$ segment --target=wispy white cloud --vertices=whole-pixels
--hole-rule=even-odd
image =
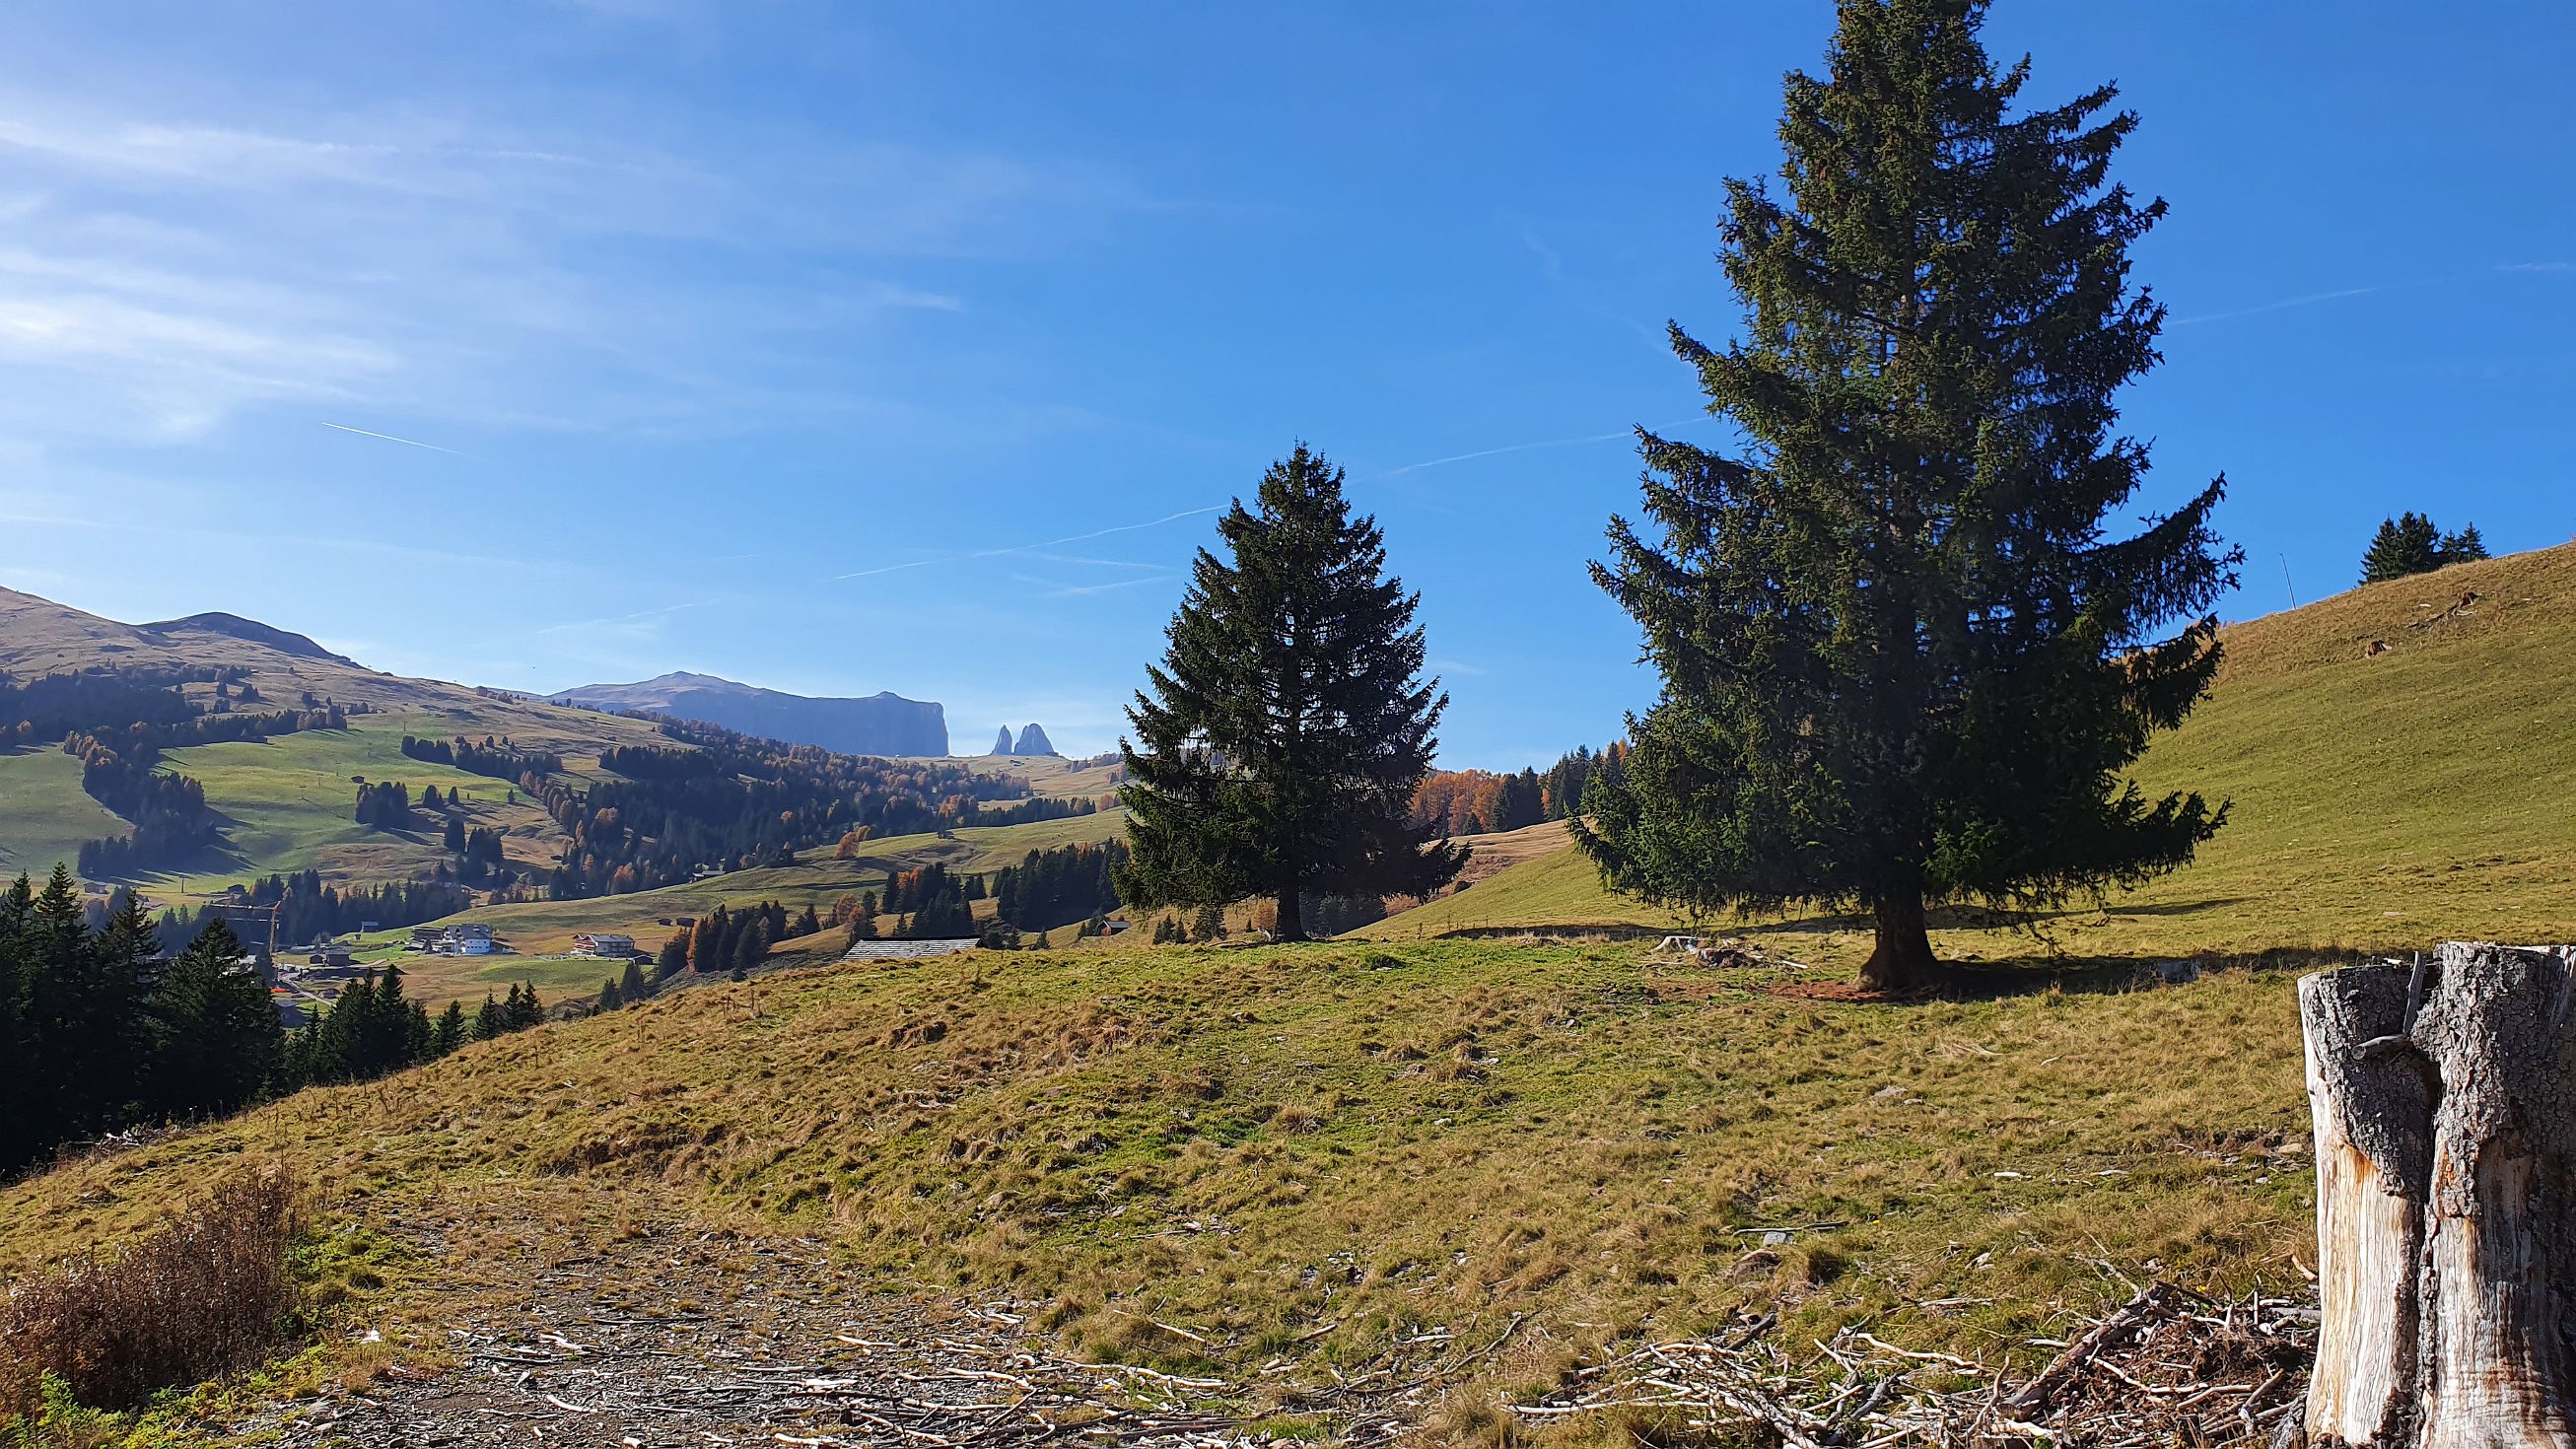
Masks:
[[[0,96],[0,423],[0,433],[56,445],[197,437],[247,410],[314,403],[496,427],[670,435],[852,416],[904,386],[892,339],[970,307],[964,294],[902,275],[931,261],[1015,256],[1097,233],[1108,216],[1144,203],[1120,174],[1073,159],[1006,157],[683,112],[609,113],[571,101],[540,109],[542,128],[500,118],[489,102],[423,96],[281,117],[269,96],[119,99],[21,88]],[[602,265],[632,239],[653,243],[650,265]],[[762,269],[738,265],[745,251],[794,259]],[[852,367],[883,336],[885,368]]]
[[[1032,552],[1025,556],[1043,561],[1081,566],[1089,566],[1151,571],[1170,571],[1166,564],[1059,554],[1048,552]]]
[[[961,554],[952,554],[931,558],[926,558],[834,575],[829,581],[838,582],[872,577],[953,562],[969,556]]]
[[[1185,519],[1223,511],[1219,506],[1207,506],[1172,513],[1146,521],[1111,526],[1034,544],[976,551],[970,557],[983,558],[1026,553],[1109,536],[1159,527]]]
[[[1540,235],[1534,223],[1525,217],[1520,223],[1520,237],[1526,248],[1537,258],[1542,277],[1549,282],[1561,281],[1564,275],[1563,260],[1560,252]]]
[[[434,564],[517,570],[545,568],[561,569],[561,565],[524,558],[423,547],[373,538],[299,534],[279,531],[230,529],[189,522],[161,522],[129,517],[99,518],[69,512],[13,509],[0,511],[0,524],[36,528],[53,528],[221,544],[307,563],[341,554],[365,554]]]
[[[644,640],[659,637],[659,623],[675,614],[710,607],[726,601],[720,598],[704,598],[625,614],[557,623],[531,631],[534,635],[595,634],[614,633],[630,639]]]
[[[1633,431],[1623,431],[1505,445],[1416,462],[1389,469],[1384,476],[1394,477],[1468,461],[1523,452],[1579,446],[1633,437]]]

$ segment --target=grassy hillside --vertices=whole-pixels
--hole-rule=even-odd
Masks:
[[[2192,867],[2129,894],[2026,922],[2073,954],[2248,952],[2279,947],[2397,948],[2449,936],[2576,940],[2576,833],[2567,826],[2566,803],[2576,792],[2576,634],[2576,544],[2356,589],[2309,606],[2226,628],[2226,660],[2209,699],[2141,761],[2137,773],[2147,790],[2192,789],[2233,801],[2230,822]],[[1570,853],[1524,865],[1372,929],[1387,938],[1531,925],[1667,926],[1675,918],[1604,894],[1586,864]],[[2011,942],[1976,929],[1953,929],[1935,943],[1953,954],[2014,952]],[[2442,615],[2471,590],[2481,597],[2458,615]]]
[[[2135,994],[2021,984],[1991,999],[1911,1005],[1808,1000],[1788,976],[1657,963],[1638,948],[1442,943],[1014,955],[796,973],[688,992],[632,1011],[480,1045],[387,1084],[307,1092],[255,1115],[0,1189],[0,1266],[128,1231],[228,1158],[276,1155],[304,1165],[358,1227],[395,1231],[426,1214],[470,1217],[489,1272],[563,1216],[601,1236],[668,1213],[707,1227],[818,1240],[873,1284],[1002,1296],[1086,1353],[1248,1372],[1273,1358],[1295,1363],[1291,1384],[1433,1329],[1486,1343],[1528,1313],[1533,1360],[1505,1354],[1491,1372],[1543,1377],[1582,1344],[1639,1329],[1670,1337],[1720,1324],[1739,1303],[1784,1308],[1787,1342],[1856,1318],[1900,1342],[2027,1361],[2064,1309],[2127,1294],[2091,1262],[2146,1263],[2196,1286],[2295,1285],[2311,1214],[2292,984],[2286,974],[2239,972]],[[368,1323],[445,1341],[447,1277],[432,1257]]]
[[[1552,826],[1482,842],[1491,877],[1373,929],[1385,942],[1155,950],[1130,937],[1074,950],[789,971],[483,1044],[389,1082],[321,1091],[0,1189],[0,1269],[133,1232],[231,1158],[287,1158],[326,1186],[336,1240],[405,1243],[364,1303],[396,1353],[435,1353],[463,1311],[447,1251],[504,1278],[542,1242],[629,1243],[655,1224],[820,1243],[865,1285],[1004,1305],[1085,1356],[1223,1372],[1270,1386],[1262,1411],[1443,1332],[1486,1349],[1466,1370],[1507,1391],[1550,1381],[1607,1341],[1708,1331],[1740,1310],[1780,1310],[1789,1345],[1855,1321],[1899,1344],[2026,1366],[2145,1273],[2222,1293],[2304,1291],[2314,1224],[2292,974],[2322,946],[2415,946],[2445,935],[2576,937],[2576,715],[2563,706],[2576,679],[2576,547],[2375,587],[2232,628],[2214,698],[2139,768],[2150,789],[2185,785],[2234,800],[2234,821],[2194,868],[2109,904],[2021,919],[1945,912],[1936,944],[1985,965],[1952,1001],[1853,1001],[1843,980],[1868,945],[1862,921],[1812,916],[1758,925],[1770,965],[1705,968],[1628,943],[1426,938],[1453,931],[1668,925],[1670,918],[1609,898]],[[768,898],[817,903],[933,858],[974,870],[1118,828],[1107,816],[874,842],[859,862],[811,851],[794,865],[634,896],[476,911],[531,950],[595,927],[655,938],[654,918]],[[421,989],[479,997],[487,982],[534,974],[551,996],[595,988],[599,962],[425,965]],[[2127,963],[2063,970],[2064,960],[2185,954],[2237,957],[2187,985],[2152,987]],[[469,1224],[466,1234],[404,1233],[421,1221]]]
[[[1011,775],[1026,780],[1035,791],[1044,795],[1096,797],[1116,792],[1120,768],[1115,761],[1105,765],[1077,766],[1077,762],[1060,757],[974,756],[958,758],[955,762],[980,774]]]
[[[436,827],[394,832],[360,825],[353,818],[355,778],[404,781],[416,794],[425,787],[465,794],[468,826],[499,828],[514,860],[524,864],[551,865],[562,835],[542,810],[529,803],[506,804],[515,791],[505,781],[402,755],[401,737],[439,729],[444,721],[425,716],[364,715],[347,729],[303,731],[259,741],[226,742],[170,751],[163,768],[198,778],[225,821],[223,852],[191,866],[189,886],[200,891],[274,872],[317,868],[334,878],[364,881],[401,880],[428,873],[445,859]]]
[[[354,776],[466,792],[468,825],[498,827],[512,862],[541,871],[557,862],[565,838],[542,809],[508,802],[508,782],[407,758],[399,752],[400,736],[507,736],[520,746],[561,753],[567,779],[586,786],[606,778],[597,763],[602,750],[625,743],[681,748],[645,721],[436,681],[397,678],[312,652],[285,652],[234,632],[197,626],[150,630],[103,619],[27,594],[0,588],[0,671],[28,674],[101,665],[230,665],[245,668],[270,707],[292,704],[306,693],[373,710],[353,715],[348,728],[170,750],[161,767],[199,779],[222,824],[222,842],[176,869],[144,877],[138,884],[155,903],[170,904],[272,873],[316,869],[334,883],[373,883],[425,876],[445,859],[435,832],[370,830],[353,820]],[[124,833],[129,827],[79,791],[77,763],[47,749],[0,757],[0,867],[43,873],[89,839]],[[878,853],[912,866],[938,858],[965,869],[990,870],[1032,847],[1105,837],[1097,827],[1067,822],[984,843],[970,830],[967,844],[921,839],[890,844]],[[1112,769],[1043,757],[962,762],[1022,779],[1041,795],[1094,798],[1114,788]],[[802,880],[755,879],[730,895],[832,896],[850,873],[825,869]],[[545,948],[566,944],[574,930],[632,927],[637,913],[612,907],[606,916],[572,914],[533,926]],[[211,685],[190,685],[191,697],[209,697]]]
[[[169,751],[163,766],[203,780],[211,808],[228,819],[223,847],[187,865],[189,889],[312,866],[334,879],[371,882],[407,877],[435,863],[437,843],[360,830],[351,817],[353,775],[464,787],[479,801],[497,802],[488,820],[514,838],[513,857],[550,863],[560,841],[542,811],[501,809],[504,783],[402,757],[400,735],[508,735],[522,745],[591,757],[614,743],[668,743],[647,723],[585,711],[563,709],[446,682],[400,678],[334,659],[286,653],[251,640],[199,629],[151,631],[100,618],[24,593],[0,588],[0,670],[22,675],[102,665],[224,665],[244,667],[270,709],[291,706],[306,693],[375,711],[352,716],[352,728]],[[90,802],[65,798],[56,766],[33,764],[22,754],[0,761],[0,861],[40,871],[70,857],[82,840],[124,832],[127,827]],[[175,873],[145,881],[147,895],[176,902],[179,882]],[[190,685],[191,698],[203,698],[210,686]],[[77,796],[77,765],[68,777]]]
[[[0,755],[0,873],[13,877],[21,871],[42,878],[57,861],[72,863],[82,842],[127,832],[131,826],[81,790],[81,762],[56,748],[37,747]]]
[[[625,932],[647,947],[656,946],[673,930],[665,921],[708,913],[720,904],[736,909],[775,899],[796,913],[809,904],[825,914],[839,895],[882,889],[889,872],[940,863],[956,871],[982,873],[1017,863],[1029,850],[1103,841],[1124,831],[1124,813],[1116,810],[1015,826],[963,828],[947,837],[922,833],[868,842],[861,856],[846,861],[834,859],[829,847],[807,851],[791,866],[740,871],[650,891],[569,901],[544,901],[480,907],[448,919],[488,924],[524,957],[568,951],[577,932]],[[415,991],[435,1002],[453,998],[477,1000],[497,983],[529,979],[552,997],[566,990],[597,988],[600,963],[531,961],[514,958],[404,958]],[[385,933],[378,942],[397,946],[406,933]]]
[[[1602,890],[1595,869],[1560,832],[1554,847],[1457,892],[1396,914],[1355,934],[1372,939],[1422,939],[1457,933],[1504,929],[1659,929],[1683,924],[1683,917]]]
[[[590,753],[604,743],[652,741],[656,736],[651,725],[593,712],[565,709],[454,683],[399,677],[336,659],[287,654],[248,639],[202,630],[150,631],[102,618],[26,593],[0,588],[0,669],[24,675],[100,665],[228,665],[242,667],[273,708],[294,703],[303,692],[392,713],[423,715],[418,733],[508,734],[527,746]]]
[[[542,869],[555,861],[563,837],[543,811],[530,803],[508,804],[511,787],[500,780],[402,756],[401,736],[447,730],[452,717],[441,714],[355,716],[349,729],[305,731],[258,740],[197,746],[166,752],[161,768],[199,779],[223,824],[220,844],[183,863],[184,868],[146,874],[136,882],[148,897],[171,904],[274,873],[316,869],[334,881],[380,882],[426,875],[446,858],[435,829],[388,831],[361,826],[353,819],[355,776],[465,792],[467,824],[501,829],[511,860]],[[85,840],[125,833],[130,827],[81,791],[79,762],[55,749],[41,748],[0,757],[0,864],[41,874],[58,859],[69,863]]]

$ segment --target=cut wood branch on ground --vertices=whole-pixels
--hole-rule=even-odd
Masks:
[[[1680,1415],[1682,1428],[1707,1435],[1749,1429],[1794,1447],[1880,1449],[1895,1445],[1982,1446],[2027,1443],[2077,1443],[2109,1449],[2260,1441],[2293,1415],[2313,1336],[2314,1311],[2260,1294],[2239,1303],[2214,1303],[2160,1281],[2089,1326],[2039,1375],[2016,1386],[1972,1359],[1905,1349],[1856,1327],[1816,1345],[1818,1356],[1805,1362],[1766,1337],[1771,1314],[1701,1339],[1648,1344],[1575,1377],[1579,1390],[1508,1407],[1515,1416],[1546,1424],[1604,1411],[1651,1409]]]

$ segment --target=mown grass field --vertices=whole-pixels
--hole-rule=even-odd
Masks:
[[[216,743],[167,752],[163,768],[200,779],[211,806],[226,819],[223,850],[193,864],[187,887],[200,894],[234,881],[247,882],[274,872],[319,868],[335,878],[366,882],[406,879],[430,872],[445,858],[436,826],[392,832],[361,825],[353,819],[356,775],[371,781],[400,780],[417,792],[428,786],[466,794],[469,825],[497,827],[520,843],[515,858],[551,861],[555,827],[542,810],[528,803],[507,804],[513,789],[507,782],[402,755],[401,736],[433,729],[442,722],[430,717],[366,716],[345,730],[308,730],[263,740]],[[175,887],[176,874],[157,878],[157,884]]]
[[[1984,913],[1952,913],[1935,946],[1951,954],[2170,955],[2296,949],[2392,950],[2450,937],[2576,940],[2576,836],[2567,812],[2576,790],[2576,649],[2576,545],[2360,588],[2304,608],[2228,627],[2226,661],[2211,693],[2180,730],[2155,742],[2136,774],[2149,792],[2188,788],[2233,802],[2229,823],[2189,868],[2103,903],[2030,916],[2019,945],[1961,926]],[[1606,894],[1580,856],[1567,852],[1521,866],[1369,930],[1393,940],[1457,931],[1535,926],[1671,927],[1679,917]],[[2482,597],[2464,613],[2415,629],[2472,590]],[[1797,929],[1830,932],[1837,923],[1808,920]]]
[[[81,787],[81,762],[53,747],[35,747],[0,754],[0,873],[12,877],[23,872],[41,881],[57,862],[75,865],[79,846],[89,840],[128,833],[130,825],[86,794]]]
[[[199,896],[274,873],[316,868],[335,881],[380,882],[426,874],[445,858],[436,828],[384,832],[353,820],[355,776],[465,792],[469,825],[499,827],[512,860],[527,864],[551,863],[560,835],[543,811],[528,803],[506,804],[512,787],[502,781],[402,756],[400,737],[445,724],[441,717],[374,715],[345,730],[305,731],[258,741],[228,742],[169,751],[161,768],[200,779],[223,825],[222,843],[185,863],[186,869],[148,874],[135,883],[162,905],[182,903],[181,890]],[[130,826],[80,790],[80,764],[55,748],[0,755],[0,865],[42,874],[58,859],[70,863],[84,840],[129,833]]]
[[[2283,971],[2227,971],[2186,986],[2134,991],[2023,974],[1984,999],[1901,1005],[1800,998],[1796,972],[1714,971],[1649,958],[1640,946],[1440,943],[1019,954],[786,973],[480,1045],[387,1083],[307,1092],[244,1118],[0,1190],[0,1263],[19,1263],[129,1231],[228,1158],[283,1155],[325,1184],[361,1226],[468,1201],[505,1234],[512,1214],[551,1215],[564,1191],[758,1234],[812,1235],[886,1285],[1011,1297],[1085,1353],[1243,1371],[1286,1355],[1306,1378],[1432,1327],[1490,1335],[1526,1312],[1548,1324],[1545,1361],[1498,1359],[1503,1380],[1550,1375],[1588,1342],[1716,1325],[1739,1304],[1783,1307],[1791,1343],[1838,1321],[1991,1361],[2041,1355],[2022,1342],[2126,1292],[2093,1259],[2225,1291],[2297,1285],[2311,1213],[2292,981]],[[391,1322],[440,1323],[436,1273],[422,1275]]]

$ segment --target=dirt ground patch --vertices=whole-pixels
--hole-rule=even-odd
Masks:
[[[541,1231],[522,1241],[523,1252],[492,1255],[477,1231],[455,1219],[407,1224],[403,1235],[484,1283],[447,1324],[414,1324],[397,1343],[372,1337],[350,1349],[365,1368],[327,1386],[318,1398],[261,1413],[225,1433],[292,1446],[452,1446],[526,1443],[623,1449],[669,1445],[1007,1444],[1110,1436],[1127,1445],[1201,1444],[1233,1436],[1238,1422],[1216,1402],[1233,1386],[1118,1365],[1076,1363],[1030,1350],[1017,1314],[1002,1306],[864,1290],[813,1239],[751,1240],[675,1223],[628,1229],[604,1244]]]

